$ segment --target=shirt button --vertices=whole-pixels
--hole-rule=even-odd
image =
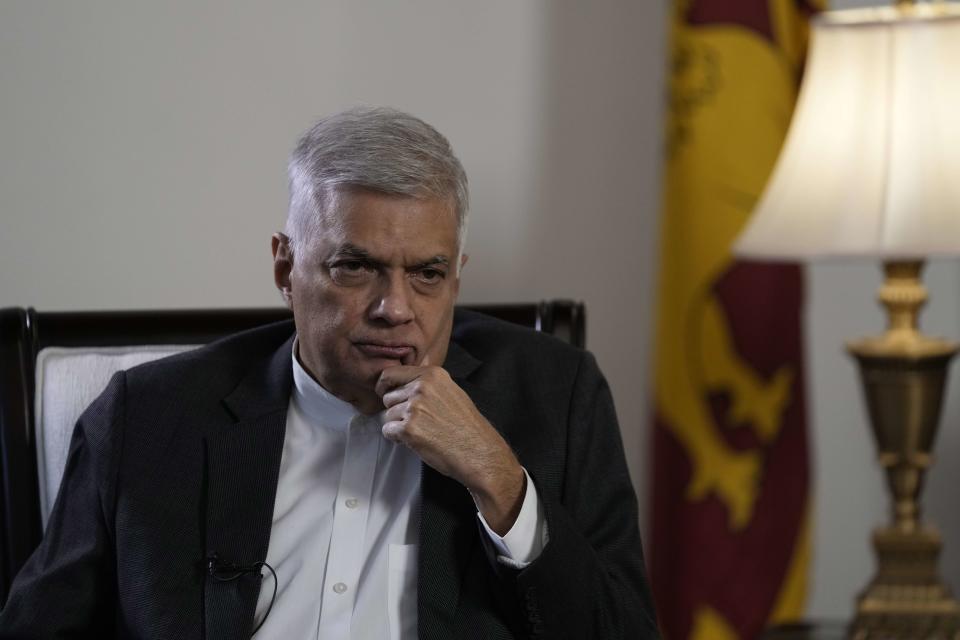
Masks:
[[[345,506],[350,509],[354,509],[358,506],[359,502],[356,498],[350,498],[345,500]]]
[[[333,591],[338,594],[344,594],[347,590],[347,585],[341,582],[339,582],[333,585]]]

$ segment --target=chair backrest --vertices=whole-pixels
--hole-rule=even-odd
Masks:
[[[236,332],[291,317],[286,309],[169,310],[106,312],[38,312],[32,309],[0,308],[0,507],[0,602],[4,602],[12,579],[41,539],[48,514],[58,490],[74,424],[85,407],[102,391],[114,372],[200,345]],[[585,342],[585,311],[582,303],[558,300],[536,304],[466,305],[462,306],[553,335],[581,348]]]

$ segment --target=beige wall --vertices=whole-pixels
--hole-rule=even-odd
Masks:
[[[269,263],[269,234],[282,224],[285,205],[285,159],[295,137],[320,115],[358,103],[394,105],[427,119],[450,137],[470,175],[473,203],[463,301],[516,301],[561,296],[585,300],[589,310],[589,342],[610,377],[633,460],[644,458],[643,413],[658,151],[663,10],[656,3],[582,2],[294,2],[37,2],[0,2],[0,150],[0,304],[54,309],[277,304]],[[639,462],[633,466],[638,483],[644,478]]]
[[[295,137],[317,116],[358,103],[388,104],[417,113],[449,136],[470,174],[473,208],[462,299],[469,301],[513,301],[562,296],[585,300],[589,310],[589,343],[611,380],[635,482],[643,498],[646,492],[646,393],[656,241],[666,2],[543,0],[368,2],[158,2],[5,0],[0,12],[0,305],[32,305],[42,309],[181,307],[277,304],[269,269],[268,235],[282,224],[285,202],[284,160]],[[812,614],[844,616],[855,589],[866,580],[872,562],[865,546],[869,526],[883,516],[884,500],[870,454],[854,369],[840,352],[841,340],[881,327],[871,297],[877,278],[870,267],[828,264],[811,270],[808,322],[812,411],[819,493]],[[954,383],[941,450],[947,460],[932,475],[930,511],[947,526],[949,575],[960,578],[960,525],[951,488],[960,485],[957,387]],[[947,335],[960,335],[960,279],[953,265],[933,269],[930,326]]]
[[[658,3],[495,0],[481,3],[447,1],[254,3],[216,2],[129,3],[118,0],[79,3],[22,1],[0,3],[0,247],[0,305],[32,305],[42,309],[181,307],[278,304],[269,264],[269,234],[282,224],[285,206],[285,159],[296,136],[318,116],[358,103],[389,104],[422,116],[449,136],[466,167],[473,190],[463,301],[520,301],[563,296],[587,302],[589,342],[611,380],[636,481],[644,492],[646,370],[657,199],[664,14]]]

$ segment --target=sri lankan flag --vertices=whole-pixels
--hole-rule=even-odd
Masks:
[[[798,266],[738,263],[729,251],[761,193],[789,126],[804,59],[808,19],[817,0],[674,0],[670,93],[655,355],[655,423],[653,433],[653,475],[651,573],[663,631],[668,640],[752,639],[768,625],[800,617],[804,603],[810,544],[810,500],[801,334],[802,277]]]

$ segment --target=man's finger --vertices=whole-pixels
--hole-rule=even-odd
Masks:
[[[402,443],[402,438],[404,427],[402,421],[389,421],[384,423],[382,430],[382,434],[387,440],[398,443]]]
[[[406,418],[406,407],[399,405],[395,405],[390,407],[385,411],[383,416],[384,422],[403,422]]]
[[[397,365],[399,366],[388,367],[382,371],[375,387],[375,391],[381,398],[388,392],[396,388],[404,385],[422,375],[425,370],[424,367],[417,366]]]
[[[382,404],[388,409],[394,406],[409,400],[413,394],[414,385],[409,383],[392,389],[384,394],[382,397]]]

